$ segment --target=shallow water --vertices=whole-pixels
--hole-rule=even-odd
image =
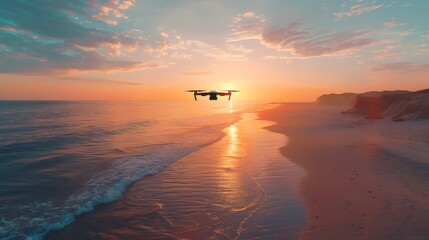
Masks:
[[[256,120],[256,113],[242,115],[242,119],[224,129],[225,136],[219,141],[192,153],[169,166],[158,174],[141,180],[132,185],[118,201],[98,207],[95,211],[82,216],[74,223],[59,231],[51,233],[47,239],[217,239],[296,239],[300,230],[305,227],[305,214],[303,205],[296,191],[297,181],[302,177],[302,170],[280,155],[277,148],[284,145],[286,140],[284,136],[261,128],[273,123]]]
[[[248,156],[250,162],[248,170],[249,174],[263,191],[263,201],[253,215],[246,224],[246,231],[243,232],[241,239],[299,239],[299,234],[306,226],[307,219],[306,218],[305,206],[299,192],[299,185],[305,173],[305,170],[293,163],[279,152],[279,148],[285,146],[288,141],[287,137],[282,134],[272,132],[264,129],[266,127],[276,123],[268,121],[256,120],[254,114],[245,114],[242,124],[249,134],[249,139],[252,144]]]

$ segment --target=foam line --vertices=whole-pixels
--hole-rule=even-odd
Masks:
[[[188,145],[180,143],[154,146],[149,153],[142,155],[137,155],[123,158],[116,161],[111,169],[94,175],[88,182],[82,191],[70,196],[61,206],[57,206],[50,202],[40,203],[33,203],[25,205],[16,206],[12,205],[0,207],[0,210],[7,208],[13,208],[19,216],[12,219],[8,219],[4,217],[0,218],[0,239],[10,240],[15,239],[38,240],[51,231],[60,229],[72,223],[78,215],[92,211],[98,204],[111,202],[119,199],[129,185],[147,176],[157,174],[169,165],[189,154],[203,147],[221,139],[223,135],[213,129],[209,130],[206,128],[203,135],[201,133],[193,133],[194,137],[198,136],[197,141],[186,141]]]

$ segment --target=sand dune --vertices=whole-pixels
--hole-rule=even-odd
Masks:
[[[395,121],[413,120],[424,119],[429,119],[429,89],[418,91],[417,92],[401,91],[368,92],[356,96],[356,103],[354,107],[343,112],[347,114],[354,114],[363,115],[370,119],[377,119],[390,118]]]

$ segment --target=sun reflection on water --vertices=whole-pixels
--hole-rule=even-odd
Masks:
[[[242,201],[241,194],[237,194],[237,191],[241,191],[243,182],[242,183],[241,170],[243,164],[245,153],[241,135],[240,134],[240,127],[236,125],[231,125],[225,129],[227,136],[223,139],[224,143],[224,153],[220,160],[219,165],[219,178],[218,185],[222,190],[220,193],[225,202],[226,206],[242,206]]]
[[[227,149],[227,153],[226,155],[230,157],[238,157],[238,150],[240,142],[238,135],[238,129],[236,125],[235,124],[228,127],[227,130],[229,138],[229,143]]]

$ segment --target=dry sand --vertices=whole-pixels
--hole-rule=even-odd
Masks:
[[[268,127],[269,130],[285,134],[289,137],[288,145],[280,149],[282,154],[305,169],[307,174],[301,182],[301,193],[306,202],[308,227],[300,233],[300,239],[429,239],[429,121],[425,120],[418,121],[394,122],[387,120],[372,121],[340,114],[343,108],[321,107],[314,104],[300,103],[288,103],[261,113],[261,118],[275,121],[279,124]]]

